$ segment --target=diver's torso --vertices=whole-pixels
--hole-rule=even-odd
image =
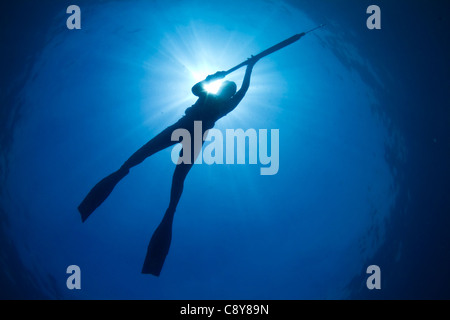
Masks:
[[[195,121],[203,121],[203,128],[212,128],[217,120],[218,120],[227,114],[227,107],[229,103],[229,100],[224,100],[216,99],[209,96],[199,98],[195,104],[185,110],[185,117]]]

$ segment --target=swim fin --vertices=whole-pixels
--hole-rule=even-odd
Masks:
[[[120,169],[119,170],[111,174],[102,180],[93,187],[85,198],[82,202],[78,207],[83,222],[87,219],[94,210],[104,202],[104,201],[110,194],[118,182],[129,173],[129,169]]]
[[[167,211],[162,221],[153,234],[148,247],[147,253],[142,270],[142,274],[151,274],[159,277],[161,271],[170,247],[172,235],[172,228],[174,212]]]

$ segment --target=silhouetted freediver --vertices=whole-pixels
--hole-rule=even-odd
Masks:
[[[185,114],[179,121],[164,130],[133,154],[118,170],[102,180],[90,191],[78,208],[84,223],[89,216],[109,195],[118,182],[128,174],[131,168],[141,163],[148,157],[179,142],[171,140],[172,132],[177,129],[187,129],[193,138],[194,134],[194,121],[202,121],[202,136],[208,130],[214,127],[215,122],[236,108],[245,95],[249,87],[251,75],[254,65],[260,58],[252,57],[246,61],[247,67],[241,88],[236,93],[237,87],[233,81],[224,81],[216,94],[209,94],[203,86],[209,83],[225,77],[227,72],[218,72],[193,86],[192,93],[199,98],[194,105],[185,110]],[[172,233],[172,225],[174,214],[182,193],[185,179],[200,151],[195,149],[192,142],[190,164],[183,163],[177,164],[173,176],[169,205],[161,222],[153,234],[149,244],[147,253],[143,267],[142,273],[159,276],[170,246]]]

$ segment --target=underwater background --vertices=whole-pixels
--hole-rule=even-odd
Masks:
[[[1,2],[0,19],[1,62],[0,83],[0,298],[5,299],[450,299],[450,235],[450,129],[449,1],[330,1],[235,1],[27,1]],[[156,154],[134,169],[84,224],[76,208],[93,185],[119,167],[137,149],[184,114],[184,110],[195,102],[190,88],[204,76],[230,67],[291,36],[323,24],[327,25],[290,46],[259,61],[254,68],[250,89],[238,108],[215,124],[217,129],[280,129],[280,172],[271,176],[260,176],[261,165],[195,165],[188,176],[174,222],[171,248],[160,277],[140,274],[149,240],[168,206],[173,169],[170,148]],[[66,8],[74,3],[81,8],[81,30],[68,30]],[[380,6],[382,30],[369,30],[366,25],[368,5]],[[66,285],[68,265],[78,265],[81,270],[81,290],[69,290]],[[378,265],[381,270],[381,290],[367,290],[367,266]],[[227,77],[241,85],[244,70],[240,70]]]

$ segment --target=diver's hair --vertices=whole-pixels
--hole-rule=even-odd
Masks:
[[[231,81],[224,81],[221,86],[218,92],[217,91],[217,95],[226,98],[230,98],[235,94],[237,90],[237,86],[235,82]]]

